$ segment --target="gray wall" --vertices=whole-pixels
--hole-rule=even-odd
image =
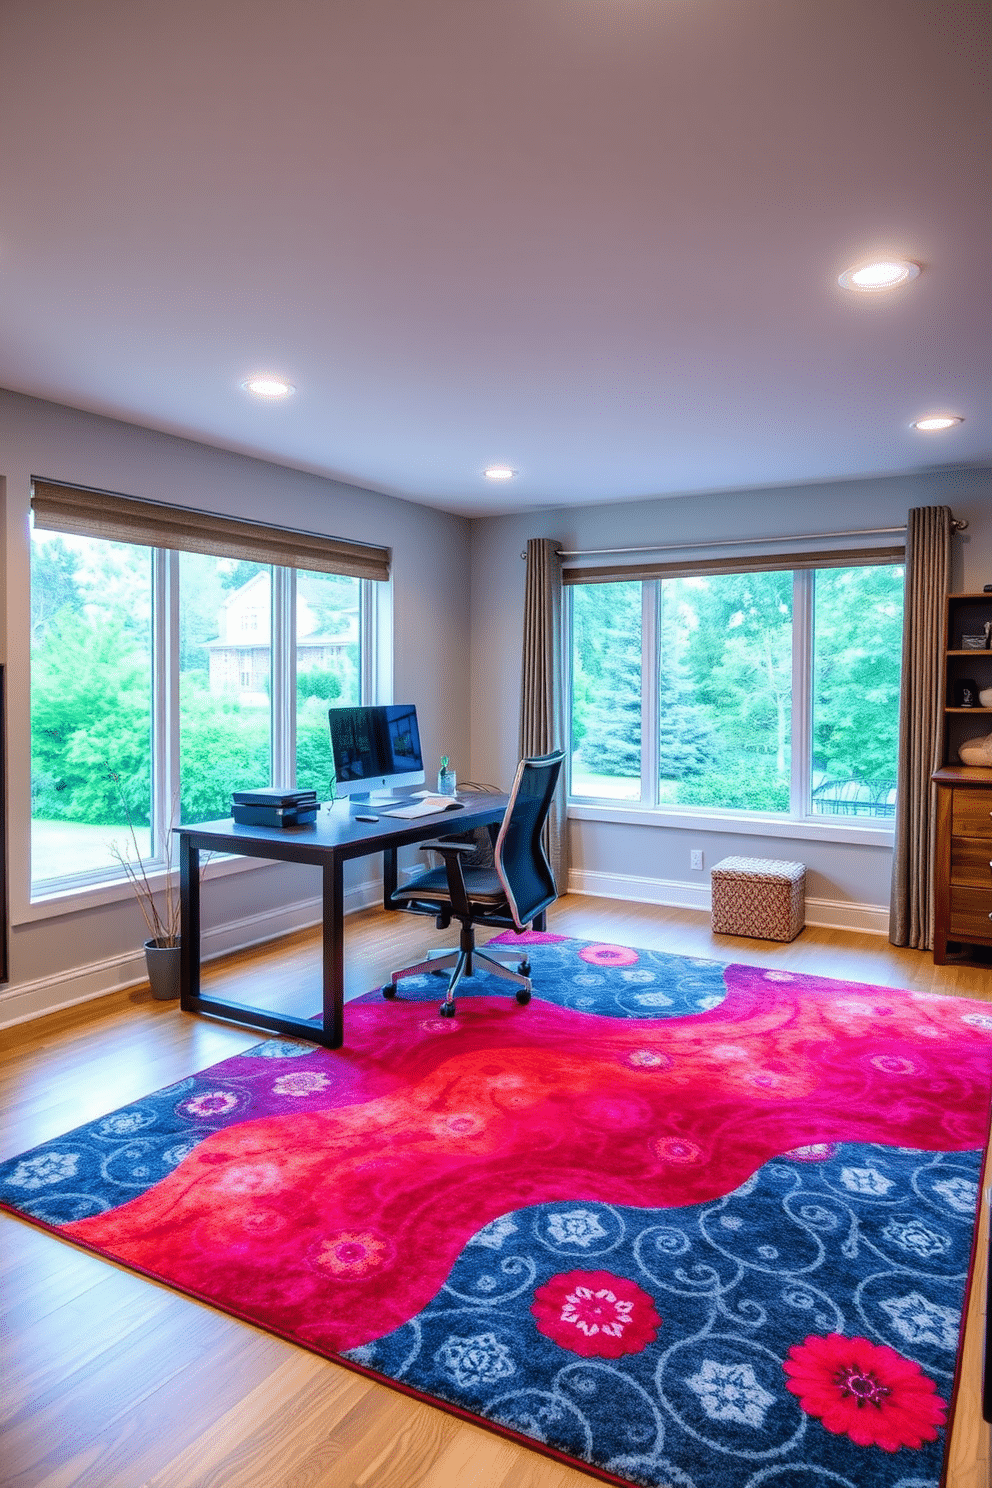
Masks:
[[[199,508],[387,544],[393,548],[394,696],[418,703],[428,763],[448,752],[463,776],[507,785],[516,761],[524,566],[519,556],[529,535],[549,535],[568,548],[759,538],[763,535],[902,525],[911,506],[947,502],[971,527],[955,541],[954,588],[979,588],[992,580],[992,483],[987,470],[556,510],[468,521],[432,509],[127,424],[0,391],[0,476],[3,482],[0,654],[7,663],[9,856],[12,892],[11,985],[0,991],[0,1024],[138,980],[143,926],[130,899],[89,895],[61,902],[56,916],[28,908],[29,788],[29,478],[36,475]],[[688,872],[689,846],[704,848],[706,869],[726,853],[801,858],[809,864],[813,919],[879,929],[888,894],[889,848],[583,819],[569,826],[577,886],[674,903],[703,904],[709,875]],[[217,950],[277,931],[307,917],[318,888],[310,870],[275,867],[216,877],[205,898],[206,946]],[[368,869],[351,876],[351,896],[359,902],[368,889]]]
[[[9,850],[13,923],[11,938],[11,986],[0,995],[0,1023],[140,978],[131,957],[146,935],[131,901],[92,905],[45,919],[22,919],[29,888],[29,496],[31,475],[391,546],[393,551],[394,697],[417,702],[428,768],[445,752],[468,774],[469,523],[464,519],[379,494],[185,440],[23,396],[0,392],[0,474],[5,478],[4,549],[3,657],[7,663]],[[215,879],[204,899],[207,931],[238,922],[234,942],[250,933],[251,923],[278,929],[283,921],[265,917],[280,906],[310,900],[320,891],[313,870],[272,867]],[[223,949],[224,937],[214,932],[212,945]]]
[[[903,525],[911,507],[945,503],[970,524],[967,533],[954,539],[953,589],[980,589],[992,580],[992,472],[988,469],[561,509],[477,520],[472,527],[472,760],[478,778],[506,783],[516,760],[524,573],[521,554],[530,536],[549,536],[570,550],[733,540],[744,543],[777,534],[808,534]],[[810,920],[884,932],[891,860],[888,846],[740,834],[586,819],[570,820],[573,885],[629,897],[701,906],[707,901],[708,869],[726,854],[798,859],[807,863]],[[704,849],[704,873],[689,870],[689,848]]]

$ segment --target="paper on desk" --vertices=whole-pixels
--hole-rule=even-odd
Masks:
[[[451,810],[463,809],[463,803],[451,797],[432,794],[426,794],[413,804],[381,811],[379,815],[404,818],[414,818]]]

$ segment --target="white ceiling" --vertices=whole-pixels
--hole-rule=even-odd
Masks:
[[[285,0],[5,0],[0,199],[0,385],[468,514],[901,472],[986,462],[992,454],[989,62],[992,7],[981,0]],[[886,296],[852,296],[836,286],[838,272],[880,251],[922,263],[917,281]],[[299,391],[278,406],[248,399],[238,383],[259,368],[286,373]],[[915,416],[949,409],[967,420],[951,434],[927,439],[907,427]],[[494,487],[480,472],[495,460],[519,470],[510,486]]]

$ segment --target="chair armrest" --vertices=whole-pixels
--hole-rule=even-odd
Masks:
[[[443,839],[430,841],[420,845],[423,850],[433,850],[442,856],[447,877],[451,911],[457,916],[465,916],[470,917],[471,913],[460,859],[462,853],[474,851],[474,844],[455,842]]]

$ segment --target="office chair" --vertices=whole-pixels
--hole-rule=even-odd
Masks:
[[[455,991],[462,978],[472,976],[475,960],[483,964],[484,969],[517,984],[516,1000],[524,1006],[531,999],[530,967],[527,950],[503,952],[518,961],[517,971],[505,964],[490,950],[483,952],[475,947],[475,925],[511,928],[521,934],[557,897],[557,889],[541,838],[564,759],[563,751],[519,761],[509,798],[493,847],[493,866],[464,862],[476,851],[474,843],[447,837],[420,845],[441,855],[444,866],[423,872],[393,893],[390,902],[399,909],[435,916],[438,929],[446,928],[453,918],[461,922],[459,949],[437,953],[417,964],[392,973],[390,983],[383,989],[385,997],[395,997],[398,982],[405,977],[451,970],[441,1014],[450,1017],[455,1015]]]

